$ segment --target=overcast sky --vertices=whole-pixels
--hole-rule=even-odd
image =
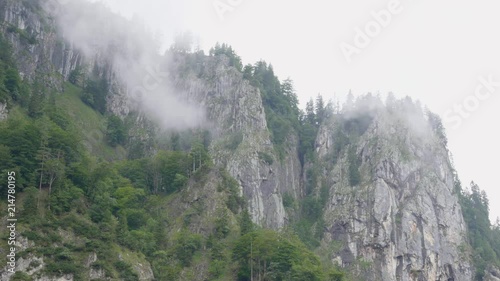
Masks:
[[[217,42],[226,42],[233,46],[246,64],[262,59],[273,64],[276,73],[282,80],[289,77],[294,81],[302,108],[309,98],[320,93],[327,99],[335,97],[343,99],[350,89],[357,95],[369,92],[385,94],[391,90],[398,96],[411,96],[442,116],[449,137],[449,147],[454,156],[455,164],[464,186],[473,180],[489,195],[492,221],[500,215],[500,205],[495,203],[500,197],[497,180],[500,136],[495,120],[500,120],[500,18],[498,14],[500,7],[498,0],[456,1],[405,0],[342,1],[228,0],[104,0],[113,10],[127,17],[138,16],[152,31],[161,33],[164,45],[168,47],[176,33],[190,30],[199,37],[201,47],[207,50]]]

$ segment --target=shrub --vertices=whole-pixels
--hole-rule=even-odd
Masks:
[[[129,229],[132,230],[136,230],[141,228],[146,223],[147,219],[147,215],[145,211],[144,210],[134,209],[130,209],[132,210],[127,210],[127,224]]]
[[[349,182],[350,186],[355,186],[361,183],[361,175],[359,171],[359,167],[361,164],[361,162],[359,158],[356,153],[356,147],[352,146],[349,150],[348,161],[349,159]]]
[[[37,201],[38,195],[39,197],[38,191],[39,190],[34,187],[30,187],[25,190],[26,197],[25,200],[23,204],[23,215],[22,217],[26,218],[28,221],[33,218],[37,216],[38,212]]]
[[[107,97],[109,90],[109,85],[105,78],[103,78],[96,80],[88,80],[84,89],[84,93],[81,100],[96,110],[103,114],[106,112],[107,102]]]
[[[283,206],[286,208],[292,208],[294,205],[294,199],[292,195],[288,192],[285,192],[283,195]]]
[[[229,224],[229,220],[227,212],[223,209],[221,210],[220,210],[218,215],[215,221],[215,236],[220,239],[227,237],[230,231]]]
[[[69,261],[63,260],[65,261],[49,262],[47,263],[45,267],[45,271],[48,275],[53,276],[58,276],[67,274],[80,275],[83,270],[83,266],[73,261]]]
[[[113,147],[117,146],[118,145],[123,145],[126,143],[127,137],[128,134],[124,123],[119,117],[115,115],[108,116],[107,123],[106,138],[108,143]]]
[[[79,85],[81,80],[83,76],[83,70],[81,66],[77,66],[74,70],[71,71],[69,76],[68,78],[69,82],[75,85]]]
[[[9,279],[12,281],[31,281],[33,280],[31,276],[24,272],[18,271]]]
[[[230,134],[227,140],[226,141],[225,148],[228,149],[232,150],[236,150],[243,140],[243,133],[241,132],[236,132],[231,134]]]
[[[183,267],[187,267],[190,266],[193,257],[196,251],[201,248],[201,243],[202,239],[200,235],[191,233],[185,230],[179,232],[174,239],[174,252],[175,256],[180,262]]]
[[[272,165],[274,161],[273,156],[269,154],[264,152],[258,152],[259,159],[265,162],[270,165]]]
[[[219,184],[217,188],[218,191],[224,191],[228,192],[228,198],[226,202],[227,207],[235,214],[239,213],[239,209],[243,207],[245,202],[243,198],[239,194],[239,183],[224,170],[221,170],[222,183]]]
[[[210,263],[208,271],[209,274],[212,279],[216,279],[221,276],[224,272],[227,265],[225,261],[221,260],[212,260]]]
[[[125,281],[139,281],[139,277],[137,273],[133,270],[131,266],[123,261],[118,261],[113,264],[119,273],[119,276]]]

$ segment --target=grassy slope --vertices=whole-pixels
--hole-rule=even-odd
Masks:
[[[65,90],[63,94],[57,95],[56,100],[57,106],[65,110],[71,118],[73,123],[78,131],[82,133],[84,144],[91,154],[105,159],[109,161],[116,160],[120,160],[126,158],[126,152],[124,148],[120,146],[114,148],[107,145],[105,140],[106,122],[106,117],[94,110],[80,100],[80,96],[83,90],[67,82],[64,86]]]

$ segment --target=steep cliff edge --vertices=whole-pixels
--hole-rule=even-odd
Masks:
[[[454,191],[453,172],[446,147],[420,109],[408,101],[401,101],[387,107],[363,108],[363,103],[341,115],[335,115],[323,124],[317,139],[317,150],[320,161],[325,168],[322,173],[330,188],[330,195],[324,215],[326,224],[323,247],[337,241],[341,245],[331,257],[333,261],[352,269],[367,280],[471,280],[473,271],[466,252],[467,238],[466,228],[457,196]],[[368,105],[376,105],[377,101],[368,99]]]
[[[71,72],[77,65],[82,63],[82,56],[80,52],[74,49],[72,45],[64,40],[63,36],[57,30],[57,25],[54,18],[50,16],[40,6],[48,1],[41,2],[35,1],[28,2],[7,0],[0,3],[0,30],[5,37],[11,42],[13,51],[21,77],[31,81],[35,79],[38,71],[38,75],[46,74],[45,81],[54,87],[60,88],[63,80],[68,78]],[[50,75],[60,73],[60,77]]]
[[[170,70],[172,81],[178,91],[186,98],[192,102],[199,104],[205,109],[213,139],[211,150],[215,164],[227,169],[232,176],[239,182],[241,190],[247,200],[250,213],[254,222],[262,226],[275,229],[285,227],[288,216],[283,205],[283,196],[286,192],[295,198],[299,198],[301,185],[300,181],[301,167],[298,157],[298,140],[296,134],[292,133],[288,138],[283,160],[277,153],[271,140],[262,99],[258,89],[250,85],[249,81],[243,78],[243,74],[229,64],[229,58],[225,56],[199,56],[197,61],[199,65],[197,70],[182,71],[189,63],[189,59],[196,59],[196,55],[190,54],[174,54],[175,58]]]

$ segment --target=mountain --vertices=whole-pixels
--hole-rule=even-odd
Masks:
[[[226,44],[217,45],[208,53],[192,50],[187,39],[182,37],[162,56],[155,52],[152,39],[137,24],[116,16],[97,4],[76,1],[0,0],[0,170],[16,174],[17,229],[12,235],[7,226],[8,206],[2,201],[2,253],[10,253],[9,236],[16,236],[16,274],[9,272],[9,264],[0,271],[1,280],[458,280],[499,280],[500,226],[488,222],[488,198],[476,185],[463,189],[454,170],[440,118],[409,98],[398,100],[390,96],[385,102],[370,94],[348,101],[341,107],[319,96],[300,111],[292,80],[280,81],[266,61],[244,66],[234,50]],[[2,198],[7,198],[7,182],[2,182]]]
[[[409,100],[397,101],[378,108],[369,109],[377,104],[377,99],[367,96],[360,102],[358,111],[348,118],[332,118],[321,127],[317,140],[317,148],[320,169],[318,181],[329,186],[329,197],[324,210],[325,230],[325,246],[332,241],[342,241],[344,246],[336,256],[345,264],[360,262],[366,263],[363,271],[368,272],[366,280],[471,280],[472,269],[466,253],[462,249],[467,243],[466,227],[459,202],[454,189],[454,176],[447,150],[439,134],[425,118],[422,110]],[[342,143],[342,137],[348,141]]]

